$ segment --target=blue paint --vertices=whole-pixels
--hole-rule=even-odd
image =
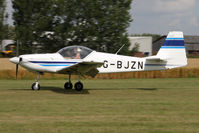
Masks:
[[[50,67],[59,66],[70,66],[70,64],[39,64],[42,66]]]
[[[79,62],[66,62],[52,61],[54,62],[48,61],[30,61],[28,62],[39,64],[37,65],[48,67],[54,67],[59,66],[57,67],[62,66],[71,66],[72,64],[76,64]]]
[[[145,64],[145,66],[166,66],[166,64]]]
[[[165,40],[165,43],[164,41],[163,46],[184,46],[184,40]]]
[[[159,66],[177,66],[179,65],[175,65],[163,64],[145,64],[145,66],[152,66],[150,67]]]
[[[185,47],[183,46],[163,46],[160,48],[167,49],[185,49]]]
[[[63,62],[55,61],[57,62],[45,61],[29,61],[32,63],[43,63],[56,64],[62,64],[66,63],[71,64],[75,64],[79,62]]]
[[[184,40],[184,38],[166,38],[166,40]]]

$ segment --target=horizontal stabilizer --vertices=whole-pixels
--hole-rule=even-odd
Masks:
[[[161,58],[157,56],[151,56],[144,58],[149,61],[162,61],[167,60],[162,58]]]

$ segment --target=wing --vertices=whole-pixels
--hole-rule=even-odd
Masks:
[[[87,75],[93,77],[94,77],[98,74],[99,70],[98,72],[97,68],[102,66],[105,63],[103,62],[83,62],[85,61],[78,63],[69,67],[64,68],[58,71],[57,72],[61,74],[74,74]]]

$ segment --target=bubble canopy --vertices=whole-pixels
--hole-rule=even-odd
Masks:
[[[69,59],[82,59],[84,58],[92,52],[93,50],[90,49],[86,47],[82,46],[67,46],[69,47],[65,47],[61,49],[56,53],[58,53],[64,57],[64,58]]]

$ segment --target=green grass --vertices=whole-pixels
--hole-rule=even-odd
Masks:
[[[0,80],[0,133],[133,133],[137,132],[140,133],[144,132],[151,133],[180,133],[184,132],[191,133],[199,133],[199,79],[195,78],[174,79],[133,79],[111,80],[83,80],[85,88],[82,92],[76,92],[75,90],[67,91],[63,89],[64,80],[40,80],[41,90],[39,91],[35,91],[29,90],[33,80]]]

